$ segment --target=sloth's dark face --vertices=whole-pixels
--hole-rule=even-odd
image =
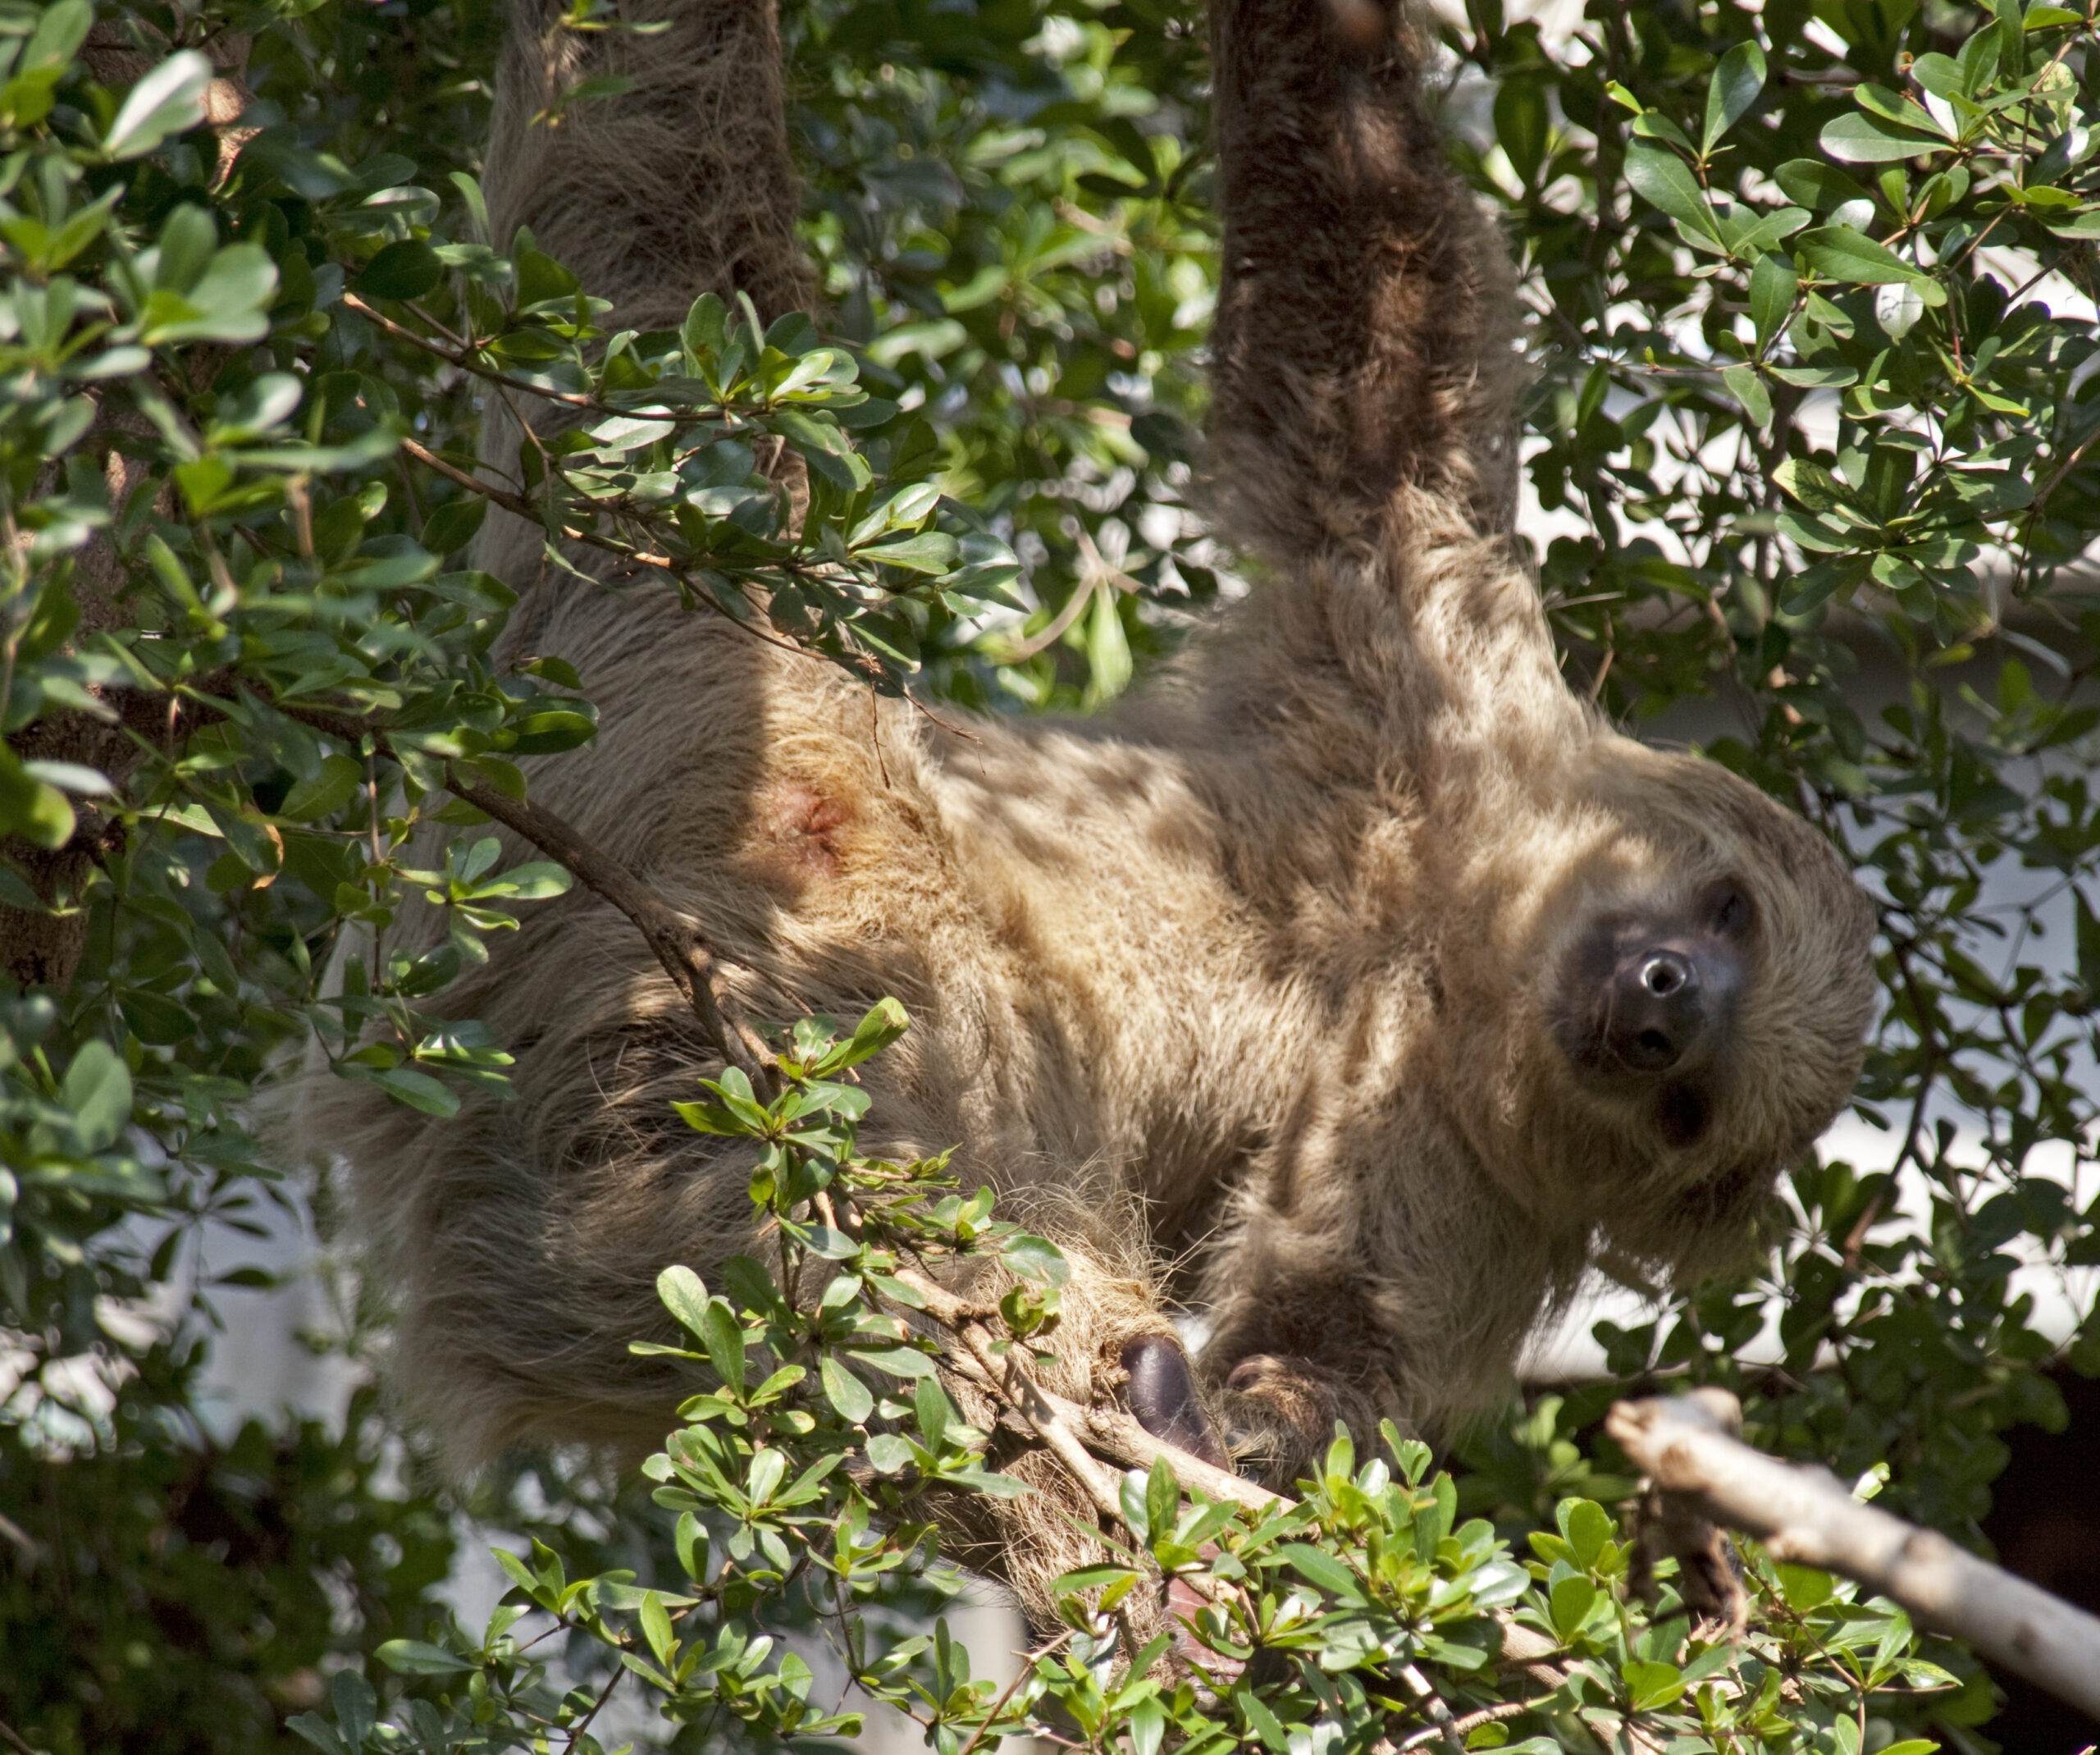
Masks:
[[[1721,1096],[1733,1039],[1753,977],[1756,912],[1745,884],[1726,879],[1708,884],[1684,904],[1667,912],[1618,912],[1600,916],[1576,939],[1563,964],[1552,1013],[1554,1041],[1586,1088],[1646,1112],[1664,1145],[1680,1149],[1696,1145],[1711,1127]]]

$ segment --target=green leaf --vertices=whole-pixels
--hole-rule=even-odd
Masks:
[[[1692,171],[1674,151],[1637,140],[1629,144],[1626,161],[1627,181],[1650,204],[1671,217],[1719,240],[1719,233],[1706,196]]]
[[[1668,1663],[1633,1660],[1626,1664],[1623,1673],[1632,1706],[1637,1711],[1655,1710],[1672,1704],[1684,1694],[1688,1684],[1677,1666]]]
[[[916,1452],[910,1442],[900,1435],[885,1433],[870,1435],[867,1446],[867,1454],[871,1465],[881,1474],[896,1474],[915,1465]]]
[[[1598,1597],[1598,1590],[1590,1579],[1577,1574],[1564,1577],[1553,1586],[1550,1596],[1550,1619],[1557,1635],[1564,1643],[1572,1642],[1586,1624]]]
[[[1835,1580],[1828,1573],[1803,1565],[1784,1564],[1776,1569],[1783,1595],[1789,1608],[1797,1614],[1806,1614],[1832,1600],[1835,1593]]]
[[[1762,49],[1755,40],[1747,40],[1732,48],[1720,57],[1709,86],[1701,149],[1702,155],[1710,154],[1718,141],[1755,103],[1766,80],[1766,62]]]
[[[1614,1527],[1609,1514],[1598,1503],[1585,1499],[1564,1501],[1557,1510],[1557,1520],[1577,1565],[1586,1570],[1596,1570],[1600,1555],[1614,1537]]]
[[[745,1332],[725,1301],[717,1297],[710,1300],[704,1314],[700,1332],[710,1361],[719,1376],[733,1392],[740,1394],[746,1384]]]
[[[383,1068],[361,1067],[346,1062],[344,1071],[374,1085],[408,1107],[447,1120],[459,1111],[459,1098],[437,1079],[409,1067]]]
[[[1802,234],[1796,242],[1817,273],[1855,285],[1874,286],[1903,283],[1915,285],[1927,304],[1937,306],[1945,304],[1946,294],[1938,283],[1915,266],[1899,258],[1884,246],[1849,226],[1824,226]]]
[[[1819,144],[1831,158],[1847,162],[1875,162],[1905,160],[1948,148],[1947,140],[1908,130],[1883,118],[1856,112],[1834,119],[1820,131]]]
[[[287,1727],[325,1755],[349,1755],[349,1746],[345,1743],[332,1724],[316,1712],[298,1715],[286,1721]]]
[[[566,867],[550,861],[535,861],[514,867],[474,889],[474,896],[525,901],[546,900],[567,893],[573,885],[573,876]]]
[[[860,551],[868,560],[922,574],[938,575],[953,568],[959,551],[955,539],[941,532],[925,532],[899,540],[870,546]]]
[[[357,291],[368,299],[411,299],[421,297],[436,287],[443,277],[444,266],[428,244],[413,240],[386,245],[367,263],[357,279]]]
[[[1093,605],[1087,621],[1086,648],[1091,677],[1088,693],[1090,700],[1098,702],[1116,699],[1128,684],[1134,673],[1134,662],[1124,628],[1117,600],[1121,594],[1105,584],[1095,588]]]
[[[1134,1755],[1159,1755],[1168,1721],[1166,1710],[1156,1694],[1148,1694],[1136,1702],[1129,1713],[1128,1730]]]
[[[348,803],[364,782],[363,766],[349,756],[334,753],[324,758],[318,773],[295,784],[280,805],[277,816],[294,822],[309,822],[331,815]]]
[[[1290,1755],[1290,1744],[1287,1732],[1272,1712],[1244,1684],[1234,1692],[1232,1700],[1249,1728],[1253,1730],[1263,1745],[1273,1752],[1273,1755]]]
[[[1006,1266],[1016,1274],[1055,1287],[1062,1287],[1069,1277],[1070,1264],[1055,1244],[1028,1232],[1016,1232],[1006,1240],[1000,1250]]]
[[[916,1379],[932,1377],[938,1369],[933,1358],[915,1347],[897,1346],[873,1349],[854,1347],[855,1356],[865,1364],[897,1376]]]
[[[1755,368],[1746,364],[1724,368],[1722,372],[1723,382],[1746,413],[1753,426],[1760,430],[1769,427],[1774,414],[1769,393]]]
[[[668,1669],[674,1665],[678,1645],[661,1596],[657,1591],[651,1590],[644,1594],[638,1616],[639,1625],[658,1661]]]
[[[62,792],[30,775],[11,750],[0,743],[0,837],[12,834],[37,847],[52,849],[64,846],[74,834],[75,815]]]
[[[1758,258],[1749,286],[1749,304],[1760,349],[1766,347],[1785,325],[1792,313],[1798,288],[1798,279],[1791,260],[1775,254],[1766,254]]]
[[[59,0],[43,12],[22,51],[17,71],[21,73],[59,71],[72,60],[84,43],[94,21],[94,9],[89,0]]]
[[[560,263],[541,252],[528,247],[518,249],[514,256],[518,278],[518,303],[521,310],[547,301],[571,299],[580,289],[576,277]]]
[[[1495,95],[1493,112],[1496,137],[1521,181],[1528,185],[1536,181],[1545,155],[1550,133],[1550,118],[1545,90],[1537,82],[1525,80],[1506,79]]]
[[[1805,458],[1788,458],[1772,472],[1772,480],[1785,491],[1811,511],[1825,512],[1848,505],[1851,497],[1849,488],[1823,467]]]
[[[81,1046],[67,1070],[62,1088],[63,1101],[73,1115],[75,1130],[84,1152],[101,1153],[116,1142],[130,1120],[133,1097],[130,1074],[122,1058],[104,1041],[93,1038]]]
[[[1818,159],[1793,159],[1780,164],[1774,173],[1774,179],[1789,200],[1819,213],[1826,213],[1854,201],[1874,201],[1868,191],[1832,165]]]
[[[673,1317],[694,1336],[705,1340],[706,1332],[705,1324],[710,1301],[708,1292],[699,1275],[687,1266],[675,1264],[660,1270],[655,1282],[660,1300]]]
[[[396,1674],[416,1675],[439,1675],[460,1674],[477,1669],[476,1665],[435,1645],[414,1639],[398,1638],[382,1643],[376,1649],[375,1656]],[[532,1583],[532,1576],[518,1561],[517,1570],[524,1574],[519,1582]],[[497,1558],[515,1560],[516,1556],[499,1550]]]
[[[870,1058],[901,1038],[910,1027],[910,1017],[902,1005],[893,999],[885,998],[878,1001],[862,1018],[848,1042],[837,1046],[822,1056],[814,1070],[824,1076],[829,1076]]]
[[[913,1393],[913,1408],[922,1442],[930,1451],[938,1451],[946,1442],[948,1431],[955,1419],[955,1412],[945,1393],[935,1379],[929,1376],[919,1382]]]
[[[214,72],[206,56],[190,48],[177,52],[142,77],[127,96],[103,143],[103,155],[112,162],[138,158],[153,150],[169,135],[184,132],[203,121],[205,94]]]
[[[824,1353],[819,1360],[820,1378],[828,1400],[847,1423],[857,1425],[868,1419],[874,1410],[874,1396],[865,1384],[830,1353]]]
[[[1174,1530],[1180,1505],[1180,1489],[1173,1473],[1165,1458],[1156,1458],[1145,1479],[1144,1498],[1148,1525],[1155,1541],[1162,1539]]]
[[[476,494],[463,493],[459,497],[441,505],[427,518],[421,540],[422,546],[432,554],[442,557],[465,547],[478,531],[486,518],[489,500]]]
[[[330,1678],[329,1693],[341,1734],[354,1748],[361,1747],[370,1734],[377,1716],[377,1701],[371,1684],[359,1670],[345,1668]]]
[[[1302,1577],[1331,1594],[1354,1603],[1365,1601],[1364,1585],[1351,1569],[1326,1551],[1304,1543],[1285,1543],[1276,1551]]]
[[[149,347],[196,340],[246,341],[258,339],[268,331],[267,311],[278,284],[276,263],[258,245],[242,242],[217,250],[203,275],[182,294],[158,289],[149,299],[143,316],[140,338]]]
[[[590,702],[536,707],[514,718],[498,739],[499,747],[519,755],[552,754],[581,747],[597,735],[596,710]]]

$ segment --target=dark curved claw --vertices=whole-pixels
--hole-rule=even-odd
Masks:
[[[1230,1469],[1230,1456],[1202,1404],[1193,1373],[1178,1341],[1167,1334],[1142,1335],[1125,1345],[1120,1361],[1129,1378],[1127,1395],[1130,1411],[1148,1433],[1217,1467]]]

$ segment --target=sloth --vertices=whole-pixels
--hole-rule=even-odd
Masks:
[[[1212,353],[1206,510],[1254,582],[1117,711],[1089,720],[978,720],[954,729],[610,575],[599,591],[542,564],[539,530],[494,514],[479,558],[520,591],[507,651],[568,657],[604,711],[594,746],[533,768],[532,791],[707,931],[750,1015],[780,1018],[902,999],[915,1027],[870,1067],[865,1145],[892,1159],[942,1150],[1062,1245],[1071,1264],[1050,1386],[1080,1401],[1120,1395],[1153,1431],[1288,1485],[1346,1423],[1367,1434],[1386,1415],[1449,1436],[1503,1393],[1521,1343],[1600,1258],[1686,1282],[1753,1248],[1781,1170],[1805,1154],[1852,1090],[1874,999],[1871,908],[1823,835],[1719,765],[1633,742],[1567,688],[1513,517],[1519,308],[1506,251],[1446,162],[1422,89],[1432,37],[1405,15],[1316,0],[1215,0],[1210,24],[1224,254]],[[653,1280],[673,1260],[710,1271],[755,1241],[745,1159],[682,1127],[669,1106],[721,1065],[629,923],[582,892],[533,910],[458,993],[517,1050],[517,1099],[436,1123],[338,1084],[308,1097],[308,1136],[345,1159],[371,1264],[398,1310],[394,1377],[467,1465],[520,1437],[630,1447],[658,1442],[682,1387],[627,1346],[661,1326]],[[637,39],[562,30],[553,0],[515,0],[486,176],[499,236],[521,224],[614,304],[617,327],[669,327],[701,291],[747,292],[765,316],[816,305],[801,254],[771,0],[647,0],[664,31]],[[1025,1597],[1042,1606],[1072,1541],[1046,1458],[1003,1461],[1045,1495],[980,1509]],[[623,73],[632,89],[537,127],[554,95],[592,71]],[[1208,1335],[1190,1363],[1175,1339],[1174,1312],[1199,1311]]]

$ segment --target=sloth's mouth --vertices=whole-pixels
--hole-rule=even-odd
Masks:
[[[1665,1089],[1655,1108],[1656,1126],[1666,1145],[1681,1149],[1694,1145],[1706,1133],[1712,1122],[1714,1105],[1711,1095],[1695,1084],[1676,1083]]]

